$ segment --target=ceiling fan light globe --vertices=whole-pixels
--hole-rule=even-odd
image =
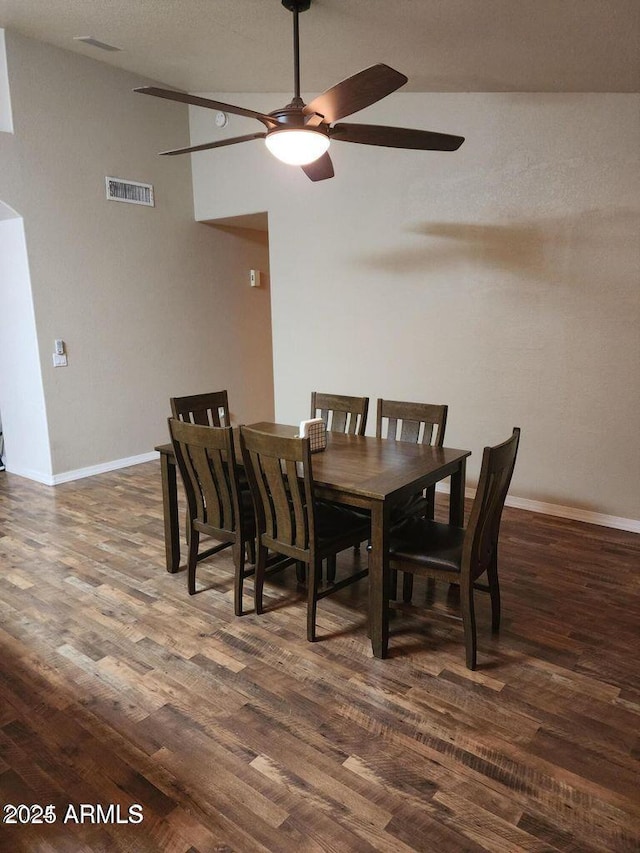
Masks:
[[[265,139],[265,143],[270,152],[278,159],[289,165],[306,165],[315,161],[328,150],[330,142],[328,135],[322,132],[311,129],[287,128],[281,128],[269,132]]]

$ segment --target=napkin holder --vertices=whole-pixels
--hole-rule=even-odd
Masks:
[[[315,453],[323,451],[326,447],[327,443],[326,434],[326,426],[322,418],[315,418],[300,422],[299,437],[304,438],[309,438],[310,442],[310,452]]]

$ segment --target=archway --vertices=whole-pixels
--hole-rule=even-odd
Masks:
[[[8,205],[0,201],[0,341],[0,411],[4,441],[4,463],[8,471],[46,483],[51,483],[52,468],[41,371],[24,226],[22,217]]]

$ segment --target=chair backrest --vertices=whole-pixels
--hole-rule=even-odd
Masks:
[[[315,520],[310,448],[309,439],[290,438],[275,436],[242,426],[240,430],[242,452],[246,471],[256,510],[257,531],[264,545],[287,555],[302,560],[308,560],[310,551],[313,546]]]
[[[177,464],[185,486],[190,518],[197,528],[208,533],[209,529],[234,534],[243,522],[239,507],[239,491],[237,467],[235,462],[233,434],[231,427],[213,427],[183,422],[175,418],[169,418],[168,424]]]
[[[394,401],[378,399],[377,406],[376,437],[380,438],[432,445],[438,447],[443,446],[447,418],[448,406],[431,404]]]
[[[174,418],[190,423],[220,427],[230,427],[230,423],[227,390],[220,391],[188,396],[170,398],[171,410]]]
[[[515,465],[520,435],[520,429],[516,427],[508,440],[496,446],[484,448],[481,470],[475,498],[464,540],[462,564],[463,572],[470,569],[472,578],[476,578],[488,567],[495,555],[497,547],[500,523],[505,501]]]
[[[322,417],[328,431],[339,432],[355,435],[364,435],[365,433],[369,401],[369,397],[359,397],[311,392],[311,418]]]

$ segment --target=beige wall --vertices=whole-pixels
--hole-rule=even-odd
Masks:
[[[512,489],[515,496],[630,519],[640,519],[640,333],[640,95],[463,94],[394,94],[356,119],[464,134],[468,139],[457,153],[405,152],[336,143],[331,147],[337,177],[314,186],[301,172],[274,161],[259,141],[193,156],[196,215],[199,219],[269,210],[276,405],[277,420],[294,422],[307,415],[311,389],[450,404],[447,445],[473,449],[468,481],[475,482],[483,446],[506,438],[515,424],[523,428],[521,451]],[[223,94],[219,99],[270,111],[289,96]],[[192,143],[219,137],[207,111],[191,109]],[[224,132],[231,136],[257,129],[250,121],[233,117]]]
[[[145,81],[107,65],[7,32],[7,52],[15,135],[0,134],[0,200],[18,211],[24,220],[54,475],[144,454],[167,438],[168,396],[227,387],[235,417],[246,421],[273,416],[269,287],[251,289],[247,281],[250,267],[269,269],[266,236],[239,230],[219,230],[194,222],[189,158],[157,158],[156,152],[188,142],[187,108],[134,94],[131,90]],[[153,183],[157,203],[154,209],[105,200],[105,175]],[[69,367],[53,369],[51,359],[54,337],[67,342]]]

